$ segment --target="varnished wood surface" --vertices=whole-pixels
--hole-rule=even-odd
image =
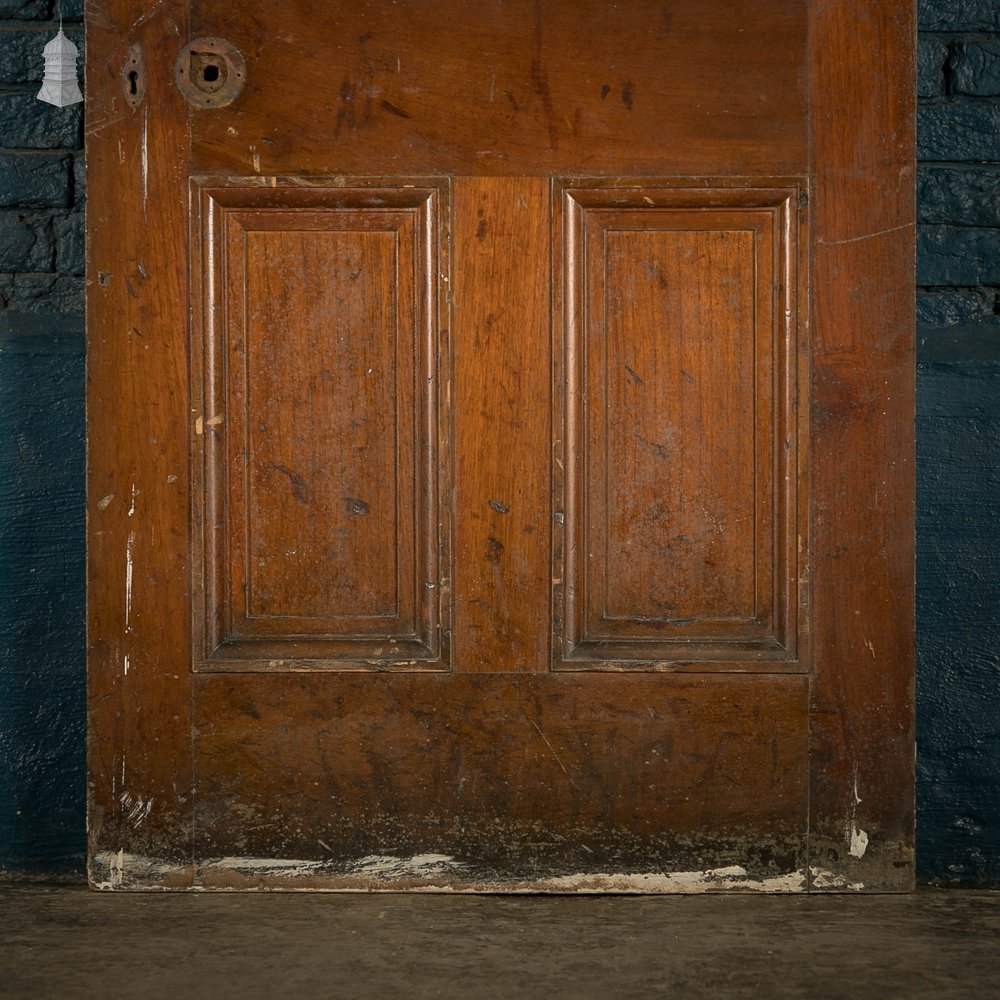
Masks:
[[[187,266],[180,249],[185,243],[185,193],[188,175],[185,106],[169,82],[176,44],[186,31],[186,3],[166,0],[142,18],[131,0],[88,2],[87,118],[88,198],[88,473],[88,834],[91,859],[99,850],[150,852],[175,862],[190,858],[192,802],[188,506],[189,435],[192,429],[187,372]],[[124,105],[120,72],[130,44],[143,45],[149,82],[145,103],[133,110]]]
[[[607,182],[569,187],[557,195],[563,233],[561,370],[556,380],[565,475],[558,505],[565,509],[566,525],[553,575],[564,579],[561,658],[663,667],[675,661],[724,661],[795,662],[799,613],[794,585],[807,529],[797,503],[800,468],[806,466],[804,416],[796,404],[806,334],[798,319],[797,189],[714,186],[707,179],[697,186],[663,187],[658,181]]]
[[[196,327],[193,392],[204,415],[196,424],[196,592],[205,589],[204,634],[196,637],[196,647],[221,670],[321,660],[341,669],[362,668],[365,663],[418,666],[438,661],[440,642],[440,551],[447,539],[449,514],[439,508],[441,470],[438,383],[447,373],[447,353],[439,350],[438,286],[445,260],[438,216],[448,217],[447,186],[398,179],[350,186],[229,184],[206,180],[194,188],[199,217],[192,228],[192,257],[203,261],[194,291],[201,305]]]
[[[403,171],[471,175],[545,175],[746,174],[803,172],[807,163],[806,0],[688,0],[610,5],[603,0],[555,3],[538,0],[486,3],[434,0],[410,5],[371,0],[338,6],[297,3],[239,5],[201,0],[192,4],[194,35],[224,35],[244,56],[247,66],[246,89],[225,114],[198,114],[193,121],[193,159],[197,170],[379,174]]]
[[[743,865],[757,874],[794,871],[802,865],[806,810],[806,679],[801,677],[685,677],[673,675],[381,675],[201,676],[195,681],[198,856],[252,856],[329,859],[442,854],[466,864],[470,875],[527,878],[580,872],[677,870],[689,866]]]
[[[694,3],[607,6],[594,3],[264,4],[234,9],[211,0],[147,4],[90,3],[89,274],[91,857],[102,859],[101,885],[186,885],[222,857],[299,858],[345,871],[365,857],[447,855],[455,865],[442,885],[531,886],[533,878],[739,867],[824,888],[904,889],[912,882],[912,301],[911,0]],[[173,87],[173,59],[191,36],[224,34],[246,56],[247,88],[229,109],[191,111]],[[595,221],[574,234],[562,195],[573,187],[631,191],[589,208]],[[134,43],[145,48],[148,96],[133,109],[122,101],[120,69]],[[396,614],[398,632],[369,627]],[[222,204],[242,189],[253,204]]]
[[[833,867],[877,890],[913,887],[914,439],[914,175],[913,4],[908,0],[869,0],[849,5],[820,0],[812,12],[813,145],[814,183],[812,245],[813,258],[812,583],[815,652],[811,693],[811,857],[817,865]],[[863,83],[874,76],[884,82],[876,88]]]
[[[457,671],[538,671],[547,669],[551,585],[549,579],[551,524],[549,393],[550,389],[550,258],[549,184],[545,179],[459,178],[454,183],[452,326],[454,349],[455,492],[454,667]]]

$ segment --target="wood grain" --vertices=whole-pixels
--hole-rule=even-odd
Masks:
[[[194,118],[193,155],[197,170],[272,173],[390,174],[401,170],[459,175],[542,175],[747,174],[803,172],[807,159],[806,47],[807,7],[805,0],[678,0],[610,5],[603,0],[556,3],[527,0],[467,4],[446,0],[388,5],[374,0],[323,8],[319,18],[313,3],[235,6],[215,0],[193,3],[194,34],[223,35],[241,51],[247,63],[247,88],[224,115],[203,114]]]
[[[741,865],[756,876],[798,870],[803,860],[806,807],[806,678],[795,676],[691,677],[676,675],[469,674],[199,676],[196,681],[199,858],[224,855],[330,860],[444,855],[462,863],[441,882],[456,888],[485,877],[495,887],[567,873],[701,870],[708,866]],[[330,888],[351,880],[332,875],[320,881]]]
[[[799,326],[795,188],[675,187],[638,181],[627,185],[604,182],[566,188],[560,205],[564,238],[561,372],[555,379],[565,446],[561,451],[565,475],[555,503],[565,511],[565,539],[559,542],[553,577],[566,580],[561,603],[565,623],[556,666],[662,669],[757,664],[760,669],[797,669],[799,548],[806,527],[798,506],[799,463],[806,463],[797,408],[800,352],[805,353],[804,326]]]
[[[912,885],[912,34],[913,0],[780,0],[607,4],[592,0],[315,4],[97,0],[89,5],[89,595],[92,881],[106,887],[250,884],[239,866],[306,864],[309,875],[259,885],[371,889],[357,869],[388,864],[379,888],[579,888],[605,876],[743,868],[756,887],[900,889]],[[227,109],[192,111],[171,82],[175,54],[196,35],[224,36],[246,56],[246,89]],[[124,104],[120,70],[134,43],[145,49],[146,99]],[[446,857],[443,876],[414,881],[412,858]]]
[[[454,669],[458,671],[535,671],[547,669],[549,659],[550,463],[548,446],[551,380],[549,346],[550,269],[549,185],[544,179],[460,178],[454,183],[452,323],[455,381],[453,389],[456,461],[455,474]]]
[[[195,533],[195,564],[205,597],[195,644],[204,669],[280,669],[286,660],[317,669],[440,667],[439,551],[449,518],[438,509],[438,256],[437,204],[441,191],[413,183],[379,187],[370,181],[361,187],[198,185],[200,217],[192,233],[194,255],[202,255],[200,328],[195,337],[195,398],[203,414],[196,438],[206,477],[195,481],[195,510],[203,528]]]
[[[144,19],[127,0],[88,3],[87,117],[88,199],[88,522],[89,854],[150,853],[180,866],[179,884],[189,883],[192,794],[189,653],[188,485],[190,416],[186,351],[187,279],[183,254],[188,146],[185,107],[173,88],[171,44],[186,32],[186,4],[173,0],[157,3]],[[131,44],[143,46],[148,77],[147,100],[134,110],[125,108],[120,71]]]
[[[811,692],[811,857],[814,865],[838,871],[871,889],[898,890],[913,886],[914,444],[914,70],[913,66],[914,4],[909,0],[865,0],[850,6],[819,0],[812,11],[813,148],[814,180],[812,243],[813,266],[812,489],[814,662]]]

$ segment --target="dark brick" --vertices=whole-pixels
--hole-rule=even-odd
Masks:
[[[0,146],[12,149],[39,149],[78,148],[82,145],[82,103],[63,108],[58,108],[37,100],[34,94],[10,93],[0,95]]]
[[[51,15],[51,0],[0,0],[0,19],[18,19],[29,20],[48,19]]]
[[[1000,40],[962,42],[953,48],[950,63],[954,90],[960,94],[973,96],[988,97],[1000,95]]]
[[[86,170],[85,155],[81,152],[74,155],[73,174],[73,188],[74,206],[78,208],[82,208],[85,202],[86,196]]]
[[[917,281],[919,285],[948,286],[1000,285],[1000,229],[967,229],[943,226],[920,226],[917,237]]]
[[[917,159],[929,161],[1000,161],[1000,105],[978,104],[941,104],[921,106],[918,110],[918,132]]]
[[[44,207],[69,208],[71,195],[71,157],[67,156],[0,154],[0,207],[46,208]]]
[[[48,216],[31,216],[13,212],[0,212],[0,271],[42,272],[53,269],[52,223]]]
[[[84,0],[61,0],[60,8],[60,12],[66,20],[79,20],[83,18],[84,4]]]
[[[934,291],[918,290],[916,302],[917,322],[921,327],[939,328],[960,326],[983,322],[993,315],[995,295],[982,289],[969,288],[944,291]]]
[[[942,41],[935,38],[922,37],[918,40],[917,57],[917,91],[919,97],[930,98],[943,96],[945,92],[944,68],[949,58],[949,47]]]
[[[0,83],[11,84],[33,83],[42,79],[44,66],[42,51],[50,35],[49,30],[0,30]]]
[[[1000,166],[979,166],[963,168],[937,167],[923,167],[918,170],[917,194],[918,220],[923,223],[994,227],[1000,226]]]
[[[995,0],[918,0],[918,22],[921,30],[945,31],[959,31],[1000,30],[1000,7]]]
[[[0,84],[40,84],[44,70],[43,48],[55,34],[50,26],[7,28],[0,21]],[[82,71],[82,59],[84,38],[82,28],[66,26],[65,33],[80,49],[81,59],[77,66]]]
[[[32,313],[54,313],[83,315],[85,283],[82,277],[51,274],[0,274],[0,308]]]
[[[84,274],[84,218],[82,214],[76,214],[54,221],[54,227],[56,258],[55,268],[60,274],[79,275]]]

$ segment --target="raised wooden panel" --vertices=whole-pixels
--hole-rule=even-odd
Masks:
[[[775,663],[796,670],[798,618],[799,495],[798,346],[794,189],[668,188],[638,183],[624,186],[568,186],[558,198],[563,227],[562,369],[557,380],[564,477],[557,490],[564,525],[557,532],[555,577],[561,613],[555,652],[557,668],[647,668],[672,665]]]
[[[436,310],[439,270],[437,213],[442,191],[424,184],[383,186],[219,185],[208,182],[195,187],[200,220],[193,237],[201,256],[201,319],[194,336],[200,476],[195,475],[195,550],[196,658],[204,669],[244,669],[396,667],[440,668],[439,557],[443,519],[439,510],[438,325]]]

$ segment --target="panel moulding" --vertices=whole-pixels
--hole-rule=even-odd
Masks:
[[[195,292],[191,392],[195,403],[192,565],[194,660],[196,670],[447,670],[441,592],[447,588],[447,517],[437,501],[444,491],[441,456],[447,449],[437,387],[447,372],[447,352],[439,345],[439,282],[447,272],[439,229],[448,201],[447,185],[437,181],[350,181],[205,179],[192,182],[192,284]]]
[[[557,670],[802,670],[803,613],[799,599],[806,552],[805,419],[798,406],[806,356],[797,258],[799,187],[793,182],[684,186],[655,181],[572,182],[556,187],[553,206],[562,237],[557,243],[555,430],[554,622],[553,667]]]

